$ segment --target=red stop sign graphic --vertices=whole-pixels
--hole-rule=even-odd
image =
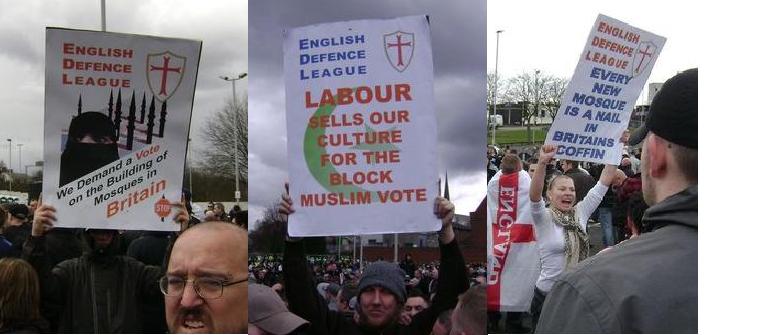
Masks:
[[[157,215],[161,218],[161,221],[164,221],[164,218],[168,216],[170,214],[171,210],[171,205],[169,201],[163,196],[163,198],[162,198],[155,203],[154,210]]]

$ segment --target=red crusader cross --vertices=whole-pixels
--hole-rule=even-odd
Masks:
[[[404,66],[403,62],[402,53],[402,47],[405,46],[411,46],[411,42],[401,43],[401,36],[402,35],[398,34],[396,36],[397,40],[396,44],[389,43],[386,47],[396,47],[397,49],[397,53],[398,61],[397,66]]]
[[[181,73],[181,67],[177,68],[169,68],[169,62],[170,58],[167,56],[163,56],[164,62],[162,67],[151,65],[151,71],[162,71],[162,79],[160,92],[158,94],[167,96],[166,86],[167,84],[167,78],[168,72],[172,72]]]
[[[638,72],[646,56],[651,56],[654,54],[648,52],[650,47],[650,45],[646,45],[646,48],[647,49],[638,51],[639,53],[643,55],[640,62],[635,70],[635,72]]]

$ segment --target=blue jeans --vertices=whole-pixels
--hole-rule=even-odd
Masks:
[[[599,221],[603,235],[603,243],[605,247],[614,245],[614,237],[612,221],[612,213],[611,208],[598,208]]]

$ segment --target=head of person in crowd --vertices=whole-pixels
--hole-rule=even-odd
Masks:
[[[503,174],[510,174],[519,171],[521,168],[521,160],[517,155],[513,154],[506,154],[502,159],[500,164],[500,168]]]
[[[348,283],[343,285],[339,291],[337,298],[338,307],[339,311],[345,313],[350,312],[354,312],[355,306],[350,305],[350,301],[357,296],[358,290],[358,286],[353,283]]]
[[[340,285],[333,283],[329,283],[325,289],[326,295],[326,300],[328,303],[329,309],[334,310],[334,311],[338,310],[338,295],[341,288]]]
[[[494,147],[489,145],[487,149],[487,156],[488,158],[492,158],[492,157],[496,156],[496,151]]]
[[[221,217],[224,213],[225,215],[225,209],[224,204],[220,203],[215,203],[214,208],[214,213],[219,217]]]
[[[192,227],[184,231],[173,244],[163,277],[160,281],[161,290],[165,295],[166,320],[170,333],[247,333],[247,288],[248,275],[246,265],[248,257],[247,249],[248,237],[246,231],[232,224],[224,222],[205,222]]]
[[[247,335],[263,335],[267,334],[280,335],[289,334],[307,326],[308,322],[295,314],[290,312],[278,294],[270,288],[264,285],[258,284],[250,284],[248,288],[249,301],[248,316],[249,323]]]
[[[378,261],[366,266],[358,286],[358,321],[360,325],[370,329],[382,329],[397,322],[406,299],[406,292],[404,282],[404,273],[397,265],[383,261]]]
[[[7,333],[25,332],[24,330],[28,330],[41,320],[39,305],[40,301],[39,281],[34,268],[24,260],[16,258],[0,258],[0,332]],[[41,329],[42,332],[47,329]]]
[[[574,208],[576,201],[576,191],[574,181],[572,178],[566,175],[557,175],[552,178],[548,184],[547,195],[551,205],[559,210],[566,212]]]
[[[580,167],[580,162],[576,161],[563,159],[562,161],[561,159],[561,170],[566,173],[567,172],[571,170],[576,170]]]
[[[232,221],[232,222],[238,226],[242,227],[244,229],[248,229],[248,211],[246,210],[239,210],[241,211],[237,211]]]
[[[439,273],[439,272],[438,268],[434,267],[431,272],[431,278],[434,279],[438,279]]]
[[[486,305],[487,301],[486,285],[478,285],[470,288],[459,297],[458,303],[453,310],[451,317],[452,322],[451,335],[469,335],[486,334],[487,328],[487,309]]]
[[[651,103],[650,110],[642,127],[635,131],[629,141],[629,145],[636,145],[642,142],[641,174],[644,200],[650,207],[698,182],[697,145],[697,68],[684,71],[666,81]]]
[[[452,323],[451,316],[454,309],[449,309],[444,311],[438,316],[434,325],[432,329],[431,335],[446,335],[450,334],[452,327]]]
[[[620,164],[621,167],[631,167],[631,162],[630,158],[628,154],[623,154],[622,157]]]
[[[218,220],[217,216],[214,211],[210,210],[207,210],[205,213],[204,218],[204,222],[216,221]]]
[[[414,289],[410,291],[404,306],[404,310],[402,313],[412,317],[430,306],[429,301],[425,297],[421,291],[417,289]]]
[[[7,226],[20,226],[28,222],[28,217],[30,213],[28,207],[23,204],[14,203],[7,206],[7,210],[8,214],[5,224]]]
[[[60,164],[60,187],[85,175],[107,164],[119,159],[116,133],[114,129],[114,125],[110,118],[101,112],[85,112],[73,118],[70,124],[65,148],[61,155]]]
[[[536,163],[530,163],[528,169],[528,173],[532,176],[538,167],[538,164]]]
[[[85,231],[82,238],[83,238],[88,256],[94,261],[110,261],[110,259],[120,253],[120,242],[119,233],[117,230],[109,229],[96,229],[90,228]]]

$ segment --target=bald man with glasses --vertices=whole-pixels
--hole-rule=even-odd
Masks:
[[[246,268],[248,239],[247,232],[239,227],[226,222],[207,222],[193,226],[182,233],[172,247],[165,274],[160,280],[160,287],[165,297],[166,319],[170,333],[247,333],[248,327],[247,307],[248,273]]]

